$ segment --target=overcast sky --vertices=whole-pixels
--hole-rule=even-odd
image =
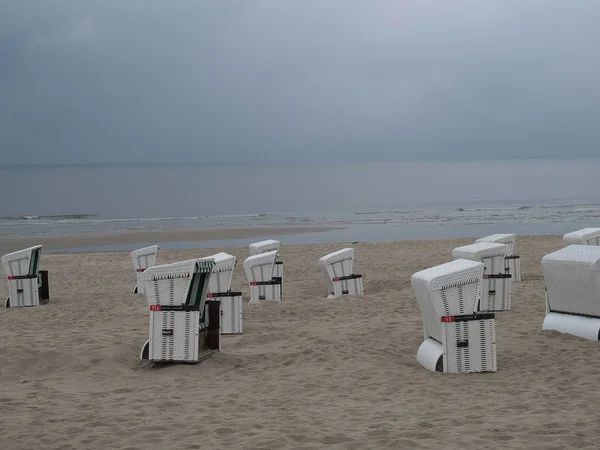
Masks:
[[[211,161],[392,160],[423,158],[478,158],[600,155],[600,1],[590,0],[363,0],[98,0],[0,0],[0,164],[115,162]]]

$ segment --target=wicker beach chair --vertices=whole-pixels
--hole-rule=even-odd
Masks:
[[[42,246],[38,245],[2,256],[1,261],[8,280],[8,285],[9,295],[6,300],[5,307],[12,307],[37,306],[40,304],[38,279],[39,275],[39,263],[41,255]]]
[[[257,304],[263,301],[281,301],[282,297],[282,279],[274,277],[275,264],[277,256],[277,251],[271,251],[250,256],[243,262],[246,277],[250,285],[251,296],[249,305]]]
[[[279,251],[280,245],[280,241],[270,239],[268,240],[261,241],[249,245],[249,252],[251,256],[273,251],[277,251],[277,257],[276,259],[273,277],[281,279],[283,285],[283,263],[280,259]]]
[[[144,273],[145,291],[150,310],[149,339],[143,346],[140,357],[156,362],[197,362],[209,356],[220,349],[219,330],[220,302],[206,302],[206,293],[214,264],[214,260],[203,258],[150,267]]]
[[[318,262],[324,275],[327,285],[328,299],[335,298],[345,294],[352,295],[364,295],[362,275],[354,274],[353,270],[354,256],[354,248],[344,248],[344,249],[331,253],[320,258]]]
[[[568,245],[591,245],[596,246],[600,245],[600,228],[585,228],[579,230],[568,233],[563,236],[563,241]]]
[[[417,361],[425,368],[432,371],[456,373],[473,372],[496,372],[495,318],[493,313],[476,312],[477,304],[481,293],[484,268],[483,263],[461,259],[456,260],[415,273],[411,279],[411,284],[422,315],[424,331],[424,340],[417,351]]]
[[[236,256],[221,252],[216,254],[208,256],[208,258],[214,260],[215,264],[212,271],[206,296],[207,300],[214,300],[220,302],[221,315],[220,318],[220,334],[242,334],[242,293],[231,291],[231,287],[236,261]]]
[[[134,294],[145,294],[144,279],[143,273],[146,269],[155,265],[157,256],[160,246],[155,245],[138,249],[131,252],[131,256],[136,274],[136,285],[134,290]]]
[[[496,311],[511,310],[511,275],[506,273],[504,260],[506,252],[506,245],[497,243],[481,242],[455,248],[452,253],[453,259],[464,259],[484,263],[483,281],[481,299],[478,309],[480,311]]]
[[[519,282],[522,280],[521,275],[521,271],[520,256],[516,255],[515,244],[516,237],[515,234],[492,234],[494,235],[485,236],[475,241],[478,242],[485,242],[506,244],[505,269],[506,273],[511,274],[511,283]]]
[[[600,247],[589,245],[571,245],[542,257],[542,264],[546,293],[546,316],[542,326],[542,330],[553,330],[570,334],[590,340],[600,340]]]

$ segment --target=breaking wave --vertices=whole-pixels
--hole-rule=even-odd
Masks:
[[[369,215],[390,214],[408,214],[422,212],[422,210],[390,210],[388,211],[355,211],[354,214],[357,215]]]

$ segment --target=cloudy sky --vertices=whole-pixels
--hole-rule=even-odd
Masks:
[[[380,160],[600,155],[600,2],[592,0],[362,0],[0,0],[0,164],[114,162],[225,161]]]

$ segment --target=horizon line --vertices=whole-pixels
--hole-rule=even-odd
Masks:
[[[246,165],[281,165],[316,164],[320,165],[335,164],[339,164],[339,161],[333,160],[329,161],[325,160],[317,162],[309,161],[311,162],[289,160],[291,161],[217,161],[210,162],[194,161],[145,162],[126,161],[106,162],[68,162],[28,164],[0,164],[0,169],[21,168],[77,167],[126,166],[165,166],[188,165],[223,166]],[[505,161],[542,160],[550,161],[553,160],[581,160],[600,159],[600,156],[549,156],[513,157],[481,159],[471,158],[444,158],[406,159],[359,160],[348,160],[343,162],[347,164],[366,164],[389,163],[404,163],[451,162],[482,162]]]

